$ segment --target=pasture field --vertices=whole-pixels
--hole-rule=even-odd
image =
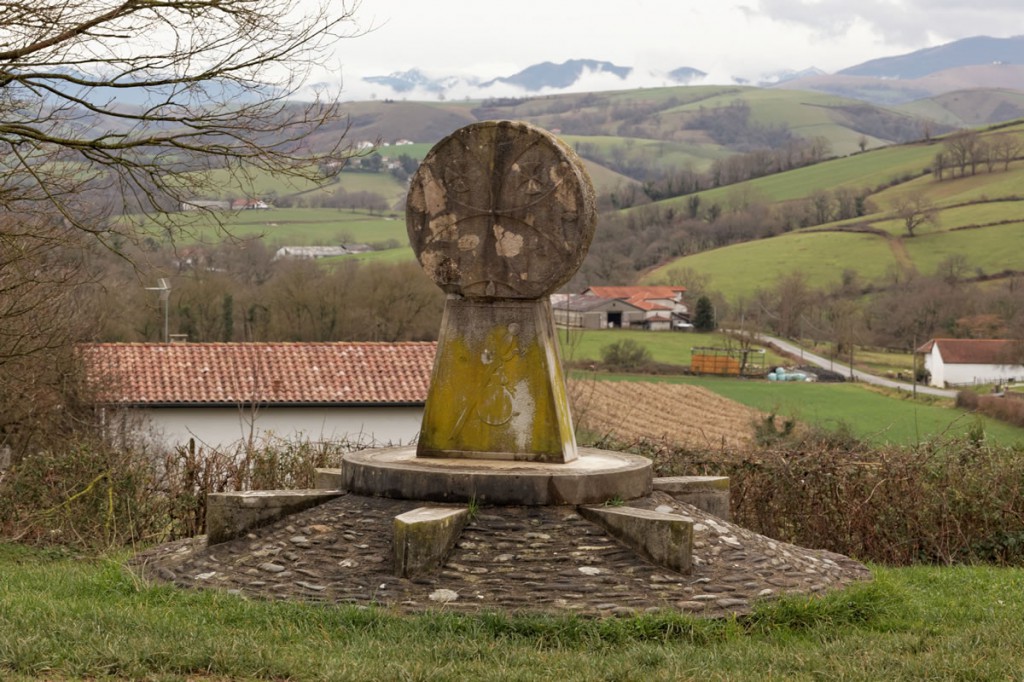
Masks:
[[[751,120],[764,125],[785,125],[796,135],[809,139],[819,135],[829,139],[834,153],[840,155],[850,154],[857,150],[861,134],[838,122],[832,108],[851,103],[849,99],[816,92],[795,92],[791,90],[777,89],[751,88],[732,93],[724,92],[716,96],[693,104],[682,105],[677,109],[691,111],[700,107],[725,107],[737,100],[748,103],[751,108]],[[869,143],[876,145],[882,142],[869,137]]]
[[[1020,201],[995,201],[959,206],[938,210],[936,216],[937,224],[923,224],[916,229],[914,239],[922,236],[949,233],[960,229],[982,227],[986,229],[999,223],[1016,222],[1024,218],[1024,200]],[[874,229],[883,230],[894,237],[907,238],[904,220],[897,218],[890,218],[887,213],[871,220],[868,225]],[[844,223],[857,222],[864,223],[864,218]],[[838,227],[842,223],[832,223]]]
[[[875,444],[889,443],[911,445],[944,435],[966,435],[976,430],[979,424],[984,427],[985,437],[1004,444],[1024,444],[1024,430],[975,414],[923,400],[914,401],[907,396],[896,397],[859,384],[843,383],[838,384],[786,382],[779,383],[762,380],[743,380],[713,377],[659,377],[601,374],[600,379],[627,381],[659,381],[690,384],[703,387],[732,400],[764,412],[792,418],[802,423],[830,430],[847,429],[856,437]]]
[[[847,157],[834,159],[811,166],[700,192],[701,204],[705,207],[715,203],[726,206],[730,193],[749,192],[751,196],[763,197],[767,201],[776,202],[805,198],[820,190],[833,190],[839,187],[846,187],[851,189],[874,188],[907,174],[917,175],[928,165],[941,146],[934,143],[893,146]],[[664,200],[653,204],[662,208],[672,208],[683,210],[689,197],[684,196]]]
[[[640,185],[639,181],[622,174],[616,172],[596,162],[584,159],[583,163],[597,193],[609,193],[619,188],[634,185]]]
[[[648,272],[640,280],[641,285],[668,281],[673,268],[690,268],[710,277],[710,288],[720,292],[730,300],[750,297],[757,288],[772,288],[780,277],[800,270],[813,288],[827,286],[838,282],[844,269],[853,269],[866,281],[881,279],[897,262],[887,240],[876,235],[832,232],[793,232],[774,238],[741,243],[684,257]]]
[[[361,262],[372,263],[385,263],[390,264],[406,262],[415,260],[415,255],[410,245],[406,244],[405,246],[391,249],[383,249],[348,255],[324,258],[321,262],[328,263],[339,263],[353,260]]]
[[[930,274],[936,272],[940,263],[953,256],[963,256],[970,270],[966,275],[971,276],[980,273],[994,274],[1007,270],[1020,270],[1024,265],[1021,256],[1024,251],[1024,221],[1016,223],[939,233],[923,232],[917,237],[902,240],[918,272]]]
[[[202,242],[207,243],[220,241],[226,233],[240,239],[262,238],[272,245],[330,245],[342,243],[380,243],[393,239],[406,246],[408,242],[404,216],[372,214],[363,210],[323,208],[277,208],[266,210],[252,210],[212,215],[196,213],[187,233],[178,240],[182,243]],[[217,224],[217,220],[223,221],[222,225]]]
[[[908,182],[899,184],[872,195],[871,200],[880,210],[890,210],[898,198],[915,193],[923,193],[938,207],[951,206],[960,204],[983,205],[1002,199],[1013,198],[1024,199],[1024,165],[1017,161],[1006,171],[1002,171],[1002,164],[998,164],[995,171],[990,173],[981,165],[977,174],[963,177],[950,178],[947,172],[944,180],[940,182],[930,175],[918,177]]]
[[[885,350],[856,347],[854,357],[854,368],[882,376],[895,376],[897,372],[909,374],[913,367],[913,356],[908,352],[898,352]],[[833,345],[824,343],[816,345],[809,339],[802,339],[795,342],[800,346],[811,352],[827,358],[833,353]],[[842,358],[841,362],[847,362],[849,358]]]
[[[605,346],[624,340],[632,340],[644,347],[649,351],[654,362],[689,367],[691,360],[691,348],[696,347],[738,347],[738,341],[723,333],[704,333],[673,331],[655,331],[620,329],[590,330],[572,330],[558,329],[557,333],[561,346],[562,358],[567,361],[600,361]],[[789,362],[769,350],[766,357],[766,368]]]
[[[301,195],[319,192],[330,194],[339,187],[350,193],[363,191],[374,192],[390,200],[394,196],[404,193],[404,186],[388,173],[366,173],[346,171],[336,174],[337,182],[327,180],[317,182],[291,176],[275,174],[260,169],[238,170],[232,171],[216,169],[208,172],[208,186],[218,188],[207,198],[220,199],[243,198],[261,198],[273,195],[280,196]],[[402,147],[393,149],[407,149]]]
[[[1017,200],[989,201],[985,203],[975,203],[943,209],[939,214],[938,230],[949,231],[963,227],[981,226],[1010,221],[1019,221],[1024,219],[1024,177],[1022,177],[1022,198]]]
[[[91,558],[0,543],[0,677],[10,681],[91,679],[118,680],[451,680],[456,679],[573,680],[984,679],[1018,679],[1021,651],[1024,646],[1024,575],[1023,569],[980,566],[891,568],[873,567],[874,581],[822,596],[786,598],[758,605],[752,615],[736,619],[702,620],[670,612],[615,618],[489,613],[465,616],[438,610],[415,616],[402,616],[385,609],[247,600],[217,591],[187,591],[143,584],[127,575],[120,566],[125,557]]]
[[[722,147],[709,142],[671,142],[660,140],[631,138],[608,136],[580,136],[568,135],[561,138],[578,152],[583,151],[589,156],[595,156],[595,161],[600,163],[617,158],[636,164],[651,164],[663,169],[692,167],[696,170],[703,170],[710,166],[711,162],[729,155]]]

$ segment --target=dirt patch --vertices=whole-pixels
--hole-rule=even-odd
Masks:
[[[645,382],[588,381],[570,381],[570,394],[573,404],[573,414],[579,427],[597,436],[607,436],[619,441],[655,440],[685,447],[737,449],[751,444],[755,437],[756,425],[764,420],[765,414],[719,395],[707,389],[694,385]]]

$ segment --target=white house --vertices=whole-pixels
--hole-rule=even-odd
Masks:
[[[373,445],[398,445],[413,442],[419,432],[435,354],[435,343],[105,343],[81,345],[87,376],[101,405],[120,414],[142,415],[160,444],[171,447],[194,440],[197,446],[232,448],[242,443],[259,442],[273,438],[330,441],[348,440]]]
[[[915,351],[924,356],[925,369],[930,373],[930,385],[939,387],[978,384],[999,383],[1024,380],[1024,365],[1020,364],[1024,347],[1017,341],[1001,339],[940,339],[931,339]]]

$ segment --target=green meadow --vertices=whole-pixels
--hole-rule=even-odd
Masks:
[[[874,444],[914,445],[936,437],[976,435],[980,425],[986,438],[1002,444],[1024,444],[1024,429],[947,406],[923,396],[916,400],[907,395],[886,393],[855,383],[774,382],[750,379],[745,380],[715,377],[652,377],[633,375],[592,374],[588,378],[630,381],[660,381],[697,385],[758,410],[792,418],[799,422],[829,430],[847,431],[858,438]]]
[[[652,284],[671,280],[673,268],[690,268],[710,277],[710,287],[734,301],[750,297],[757,288],[771,288],[780,277],[798,271],[802,272],[811,286],[820,287],[838,283],[845,268],[855,270],[867,281],[881,279],[897,261],[887,240],[876,235],[833,232],[796,232],[769,239],[746,242],[685,257],[653,270],[643,276],[639,282]]]
[[[704,333],[673,331],[655,331],[619,329],[591,330],[571,330],[559,329],[557,333],[561,346],[563,359],[567,361],[601,361],[602,349],[609,345],[626,340],[635,342],[648,350],[654,362],[689,367],[693,347],[737,348],[739,344],[734,338],[722,333]],[[789,361],[769,350],[766,355],[766,369]]]
[[[838,281],[843,270],[855,270],[864,282],[881,282],[897,268],[930,275],[950,256],[962,257],[971,275],[993,274],[1021,268],[1019,255],[1024,238],[1024,165],[1017,161],[1006,171],[997,163],[992,173],[980,164],[976,174],[953,178],[948,170],[941,183],[930,174],[920,175],[943,147],[942,140],[885,148],[701,193],[702,206],[713,200],[727,205],[731,193],[746,192],[757,200],[771,202],[810,196],[814,190],[832,190],[838,187],[873,189],[908,174],[916,176],[870,194],[867,216],[816,226],[774,237],[740,243],[679,258],[643,274],[642,283],[670,282],[675,268],[689,268],[710,277],[711,287],[732,300],[749,297],[756,289],[770,287],[782,276],[799,270],[812,287],[826,287]],[[911,237],[895,209],[902,200],[921,194],[936,218],[919,226]],[[982,141],[988,135],[1022,131],[1021,125],[982,134]],[[850,233],[850,228],[877,230],[886,234]],[[656,205],[670,205],[683,199],[671,199]]]
[[[933,143],[893,146],[847,157],[829,160],[815,165],[698,193],[702,205],[707,206],[714,204],[727,205],[729,196],[738,192],[761,198],[769,202],[778,202],[809,197],[816,191],[845,187],[856,190],[867,188],[873,189],[908,174],[917,175],[927,168],[940,146]],[[689,197],[679,197],[656,202],[655,206],[683,210]]]
[[[374,214],[358,209],[308,208],[274,208],[266,210],[251,210],[235,212],[220,212],[212,214],[196,213],[186,230],[177,241],[181,243],[199,242],[206,243],[219,241],[227,235],[240,239],[262,238],[270,245],[334,245],[344,243],[382,243],[396,239],[410,254],[404,216]]]
[[[1024,264],[1020,255],[1024,252],[1024,215],[1018,214],[1021,222],[942,233],[930,233],[925,231],[911,239],[904,240],[905,248],[918,272],[930,274],[936,272],[940,263],[954,256],[962,256],[969,268],[968,275],[1000,273],[1005,270],[1020,270]]]

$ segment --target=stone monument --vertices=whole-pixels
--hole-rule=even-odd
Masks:
[[[143,574],[183,586],[230,589],[245,594],[356,603],[389,603],[416,610],[439,604],[465,609],[506,608],[616,614],[666,607],[708,616],[748,610],[755,601],[780,592],[814,592],[870,577],[865,567],[844,557],[776,542],[728,523],[728,479],[717,477],[653,478],[650,460],[637,456],[576,446],[548,296],[574,274],[584,257],[595,227],[594,198],[589,180],[577,157],[553,136],[524,122],[481,122],[460,129],[434,147],[411,182],[407,214],[410,239],[425,270],[448,295],[419,445],[346,454],[342,468],[317,470],[317,490],[220,493],[208,495],[207,542],[173,543],[136,558]]]
[[[548,296],[569,280],[582,263],[594,234],[596,215],[594,189],[577,155],[550,133],[523,122],[489,121],[464,126],[433,147],[412,179],[407,202],[407,224],[410,241],[424,270],[447,295],[436,357],[418,447],[361,453],[345,459],[344,489],[370,494],[440,501],[475,500],[500,504],[580,504],[640,496],[651,490],[650,464],[645,458],[577,447]]]

